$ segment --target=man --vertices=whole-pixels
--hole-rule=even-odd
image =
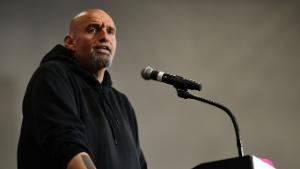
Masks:
[[[32,77],[28,85],[23,102],[23,120],[20,138],[18,148],[18,169],[24,169],[135,169],[146,169],[147,167],[143,154],[140,148],[138,136],[138,130],[134,111],[126,96],[112,87],[112,83],[107,69],[112,63],[116,48],[116,27],[111,17],[103,11],[98,9],[89,9],[80,13],[74,17],[70,24],[69,33],[64,39],[64,46],[58,45],[47,54],[42,60],[41,64]]]

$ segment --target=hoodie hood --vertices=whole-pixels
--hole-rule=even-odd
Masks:
[[[104,77],[102,82],[101,85],[97,79],[96,79],[94,75],[88,72],[81,67],[78,61],[75,56],[74,56],[70,50],[59,44],[58,44],[49,52],[44,56],[40,64],[45,64],[51,62],[59,62],[63,64],[76,74],[83,78],[84,79],[90,84],[94,86],[94,85],[99,86],[100,84],[102,88],[104,87],[108,87],[112,86],[112,83],[110,75],[108,71],[105,71]]]

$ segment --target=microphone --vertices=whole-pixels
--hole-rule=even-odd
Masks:
[[[194,90],[201,90],[201,84],[200,84],[193,80],[188,79],[184,79],[184,78],[179,76],[165,73],[161,71],[155,70],[152,67],[148,66],[147,67],[143,69],[141,73],[142,77],[146,80],[154,80],[166,83],[174,86],[175,88],[185,90],[189,89]]]

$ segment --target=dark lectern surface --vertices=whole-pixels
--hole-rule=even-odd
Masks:
[[[264,162],[258,158],[252,155],[248,155],[246,156],[233,158],[222,160],[211,162],[204,163],[197,166],[192,169],[275,169],[270,165]]]

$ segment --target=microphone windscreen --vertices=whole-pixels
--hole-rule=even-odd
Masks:
[[[151,73],[152,73],[154,69],[152,67],[148,66],[141,71],[141,76],[146,80],[150,80],[151,78]]]

